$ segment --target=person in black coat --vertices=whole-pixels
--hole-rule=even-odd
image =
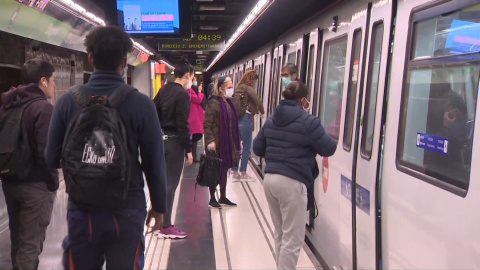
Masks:
[[[322,156],[330,156],[334,154],[338,143],[326,133],[318,117],[311,115],[305,111],[309,107],[308,96],[308,89],[301,81],[293,81],[287,85],[282,94],[285,99],[280,102],[273,115],[266,122],[255,139],[253,145],[253,151],[257,156],[265,158],[266,162],[264,184],[264,188],[275,230],[275,241],[277,269],[296,269],[299,254],[304,242],[307,201],[307,189],[313,187],[313,183],[319,172],[315,157],[318,154]]]

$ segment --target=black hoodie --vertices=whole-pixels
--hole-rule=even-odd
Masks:
[[[54,191],[58,189],[59,183],[57,170],[50,170],[46,164],[44,156],[47,138],[53,107],[47,100],[47,98],[43,91],[35,84],[29,84],[25,85],[21,85],[16,88],[13,87],[8,91],[1,95],[0,114],[4,113],[6,105],[11,103],[19,96],[22,102],[27,102],[33,99],[40,98],[27,107],[24,112],[23,119],[25,125],[27,129],[30,145],[32,152],[32,160],[33,164],[31,172],[25,181],[29,182],[46,181],[49,191]]]

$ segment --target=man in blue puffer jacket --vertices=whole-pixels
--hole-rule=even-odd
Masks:
[[[326,133],[318,117],[311,115],[305,111],[309,107],[308,96],[308,88],[298,80],[288,84],[282,94],[285,99],[281,101],[273,116],[269,118],[255,139],[253,145],[253,150],[256,155],[265,158],[266,162],[264,185],[265,192],[275,230],[275,239],[277,269],[295,269],[304,240],[307,203],[307,188],[313,185],[315,179],[318,174],[318,169],[315,158],[317,154],[324,156],[330,156],[334,154],[338,143]]]

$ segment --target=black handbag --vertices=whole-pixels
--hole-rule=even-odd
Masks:
[[[201,155],[199,168],[198,173],[196,180],[196,185],[207,187],[215,187],[219,182],[221,178],[221,173],[222,159],[218,158],[214,151],[207,151],[207,153]]]

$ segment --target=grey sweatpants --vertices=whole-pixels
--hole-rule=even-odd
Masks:
[[[296,269],[299,255],[304,243],[307,211],[307,189],[304,183],[285,176],[277,174],[266,174],[264,178],[264,190],[269,206],[270,212],[275,229],[274,237],[276,257],[277,269]]]
[[[45,239],[46,231],[51,219],[54,201],[56,193],[48,191],[46,182],[20,183],[7,183],[3,182],[2,185],[7,207],[9,219],[9,225],[11,236],[11,253],[13,269],[38,269],[39,257],[43,249],[43,243]]]

